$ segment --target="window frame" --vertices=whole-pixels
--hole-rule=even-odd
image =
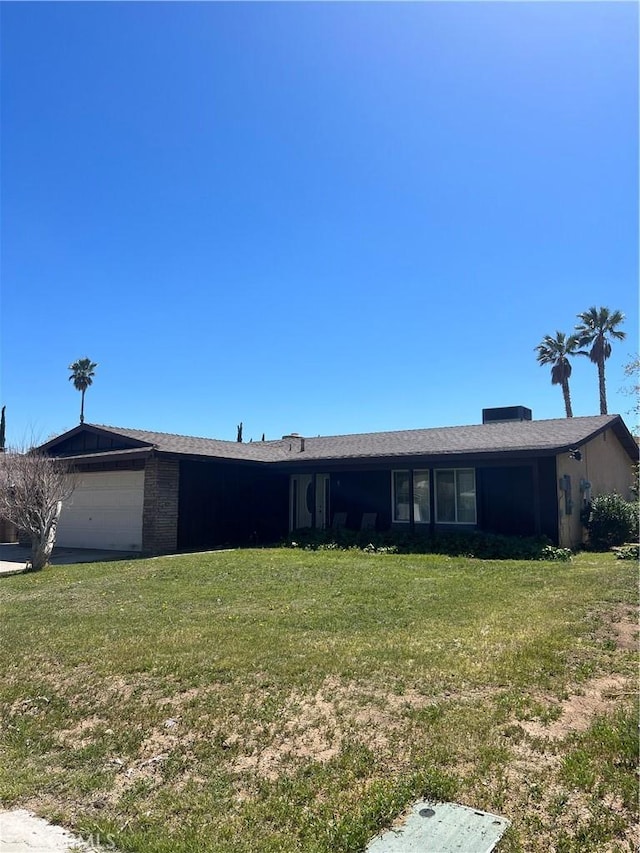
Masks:
[[[416,520],[414,517],[414,525],[426,525],[431,524],[433,513],[430,497],[432,470],[428,468],[422,468],[418,469],[392,469],[391,474],[391,514],[392,524],[411,524],[411,512],[410,501],[412,492],[414,497],[414,515],[415,517],[415,481],[416,475],[422,475],[426,474],[429,485],[428,496],[429,494],[429,514],[427,519]],[[405,519],[400,519],[396,518],[396,474],[406,474],[410,491],[409,492],[409,516]]]
[[[477,526],[477,491],[476,468],[440,468],[434,470],[434,483],[435,523],[443,525],[452,525]],[[442,520],[439,518],[438,493],[438,475],[442,473],[450,473],[453,472],[454,476],[453,486],[454,490],[454,506],[455,520]],[[459,521],[458,480],[458,476],[459,472],[472,472],[473,476],[473,494],[474,498],[473,509],[473,521]]]

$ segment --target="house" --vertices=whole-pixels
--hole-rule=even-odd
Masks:
[[[365,516],[380,530],[476,529],[507,534],[529,535],[544,534],[560,546],[574,546],[583,541],[579,510],[591,496],[615,491],[629,498],[633,463],[638,462],[638,447],[620,416],[608,415],[535,421],[525,406],[483,410],[483,423],[475,425],[312,438],[292,434],[275,441],[241,443],[84,423],[40,446],[44,453],[72,461],[80,482],[62,513],[58,530],[59,545],[135,551],[151,554],[277,541],[298,528],[327,528],[340,519],[346,527],[359,528]]]

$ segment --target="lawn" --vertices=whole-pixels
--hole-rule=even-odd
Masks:
[[[513,824],[499,847],[501,851],[632,851],[637,817],[637,731],[636,686],[637,566],[606,555],[582,554],[567,563],[485,561],[427,555],[409,556],[274,549],[238,551],[50,568],[39,574],[0,578],[2,641],[0,648],[0,801],[4,807],[25,806],[88,836],[140,853],[249,853],[302,851],[334,853],[363,850],[368,839],[398,818],[411,801],[422,796],[449,799],[506,816]]]

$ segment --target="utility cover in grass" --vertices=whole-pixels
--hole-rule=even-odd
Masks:
[[[452,803],[436,803],[428,801],[419,801],[412,806],[410,815],[397,827],[372,840],[366,848],[366,853],[490,853],[494,848],[510,824],[505,818]]]

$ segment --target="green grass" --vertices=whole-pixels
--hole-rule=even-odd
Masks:
[[[358,851],[418,796],[452,799],[508,816],[514,823],[499,848],[505,851],[627,850],[637,808],[635,767],[634,652],[618,648],[609,624],[616,607],[636,603],[636,567],[609,555],[582,554],[569,564],[291,550],[247,550],[114,563],[52,567],[39,574],[1,578],[0,800],[4,806],[25,805],[93,837],[113,838],[121,850],[151,853],[222,851]],[[526,731],[527,720],[550,724],[561,716],[562,702],[598,677],[616,674],[631,680],[593,719],[589,728],[552,740]]]

